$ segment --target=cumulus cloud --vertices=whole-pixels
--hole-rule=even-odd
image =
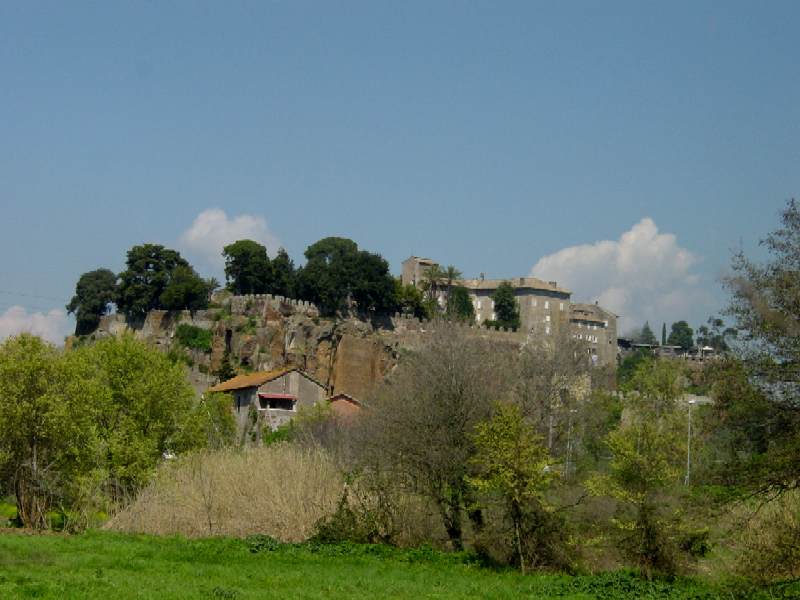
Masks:
[[[622,331],[639,326],[648,319],[654,329],[663,321],[669,323],[676,320],[702,318],[712,312],[713,301],[709,292],[700,285],[700,277],[691,271],[699,259],[689,251],[680,246],[674,234],[660,232],[652,218],[644,218],[616,240],[607,240],[594,243],[569,247],[542,258],[532,268],[531,275],[549,281],[554,280],[573,291],[573,300],[596,302],[625,318],[620,324]]]
[[[23,306],[12,306],[0,315],[0,341],[17,334],[24,332],[32,333],[56,344],[62,344],[65,338],[71,331],[72,327],[64,311],[55,308],[46,313],[38,312],[29,313]]]
[[[205,210],[196,217],[191,225],[181,236],[180,240],[182,247],[192,255],[198,257],[212,267],[221,268],[224,263],[221,253],[224,246],[241,239],[250,239],[265,245],[269,254],[273,256],[280,246],[280,240],[269,230],[266,220],[261,217],[246,214],[230,217],[221,209],[214,208]]]

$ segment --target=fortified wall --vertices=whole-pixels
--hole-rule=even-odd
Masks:
[[[344,392],[356,398],[364,398],[398,363],[402,349],[414,349],[433,329],[436,323],[398,314],[381,320],[369,321],[353,317],[337,320],[321,318],[318,308],[312,303],[267,294],[261,295],[234,296],[227,292],[217,292],[206,310],[173,312],[153,310],[141,322],[129,322],[121,313],[104,316],[94,336],[100,337],[128,332],[166,352],[175,351],[185,357],[193,386],[200,393],[217,382],[216,374],[227,350],[233,366],[243,371],[270,370],[291,364],[302,368],[327,386],[332,393]],[[210,331],[213,339],[209,351],[183,348],[176,339],[177,326],[184,323]],[[509,330],[493,330],[465,324],[460,326],[469,334],[520,346],[528,341],[526,334]]]

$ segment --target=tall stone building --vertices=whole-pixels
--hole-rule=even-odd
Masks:
[[[410,284],[419,287],[424,278],[425,272],[428,268],[439,265],[431,259],[413,256],[402,262],[401,282],[404,284]]]
[[[518,277],[506,279],[487,279],[482,276],[476,279],[466,279],[455,282],[467,289],[473,304],[476,323],[481,324],[496,317],[492,296],[503,281],[510,283],[514,289],[520,313],[521,332],[533,336],[544,336],[566,334],[583,341],[595,364],[607,365],[616,363],[617,316],[596,304],[572,303],[570,291],[561,287],[554,281],[545,281],[532,277]],[[426,269],[439,264],[430,259],[412,256],[402,263],[402,283],[418,286],[424,281]],[[443,304],[443,296],[438,299]]]
[[[581,340],[586,344],[588,353],[592,356],[595,364],[606,365],[616,365],[617,349],[617,315],[595,304],[588,304],[576,303],[571,305],[570,314],[571,333],[576,339]]]
[[[502,283],[507,280],[513,286],[520,313],[521,331],[547,335],[555,334],[556,330],[569,322],[569,309],[571,292],[558,286],[556,282],[547,282],[531,277],[520,277],[506,280],[481,278],[461,280],[457,283],[466,288],[473,302],[476,324],[495,319],[494,302],[491,297]]]

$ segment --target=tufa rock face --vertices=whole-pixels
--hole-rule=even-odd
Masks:
[[[214,374],[219,368],[226,350],[230,353],[232,364],[242,370],[270,370],[288,365],[295,365],[307,371],[331,390],[347,393],[356,398],[363,398],[397,362],[396,341],[388,344],[370,323],[354,319],[334,321],[319,318],[317,309],[312,304],[267,295],[238,297],[218,293],[212,300],[213,308],[193,313],[187,312],[151,311],[141,323],[128,323],[123,315],[116,314],[103,317],[95,336],[100,337],[131,332],[137,337],[165,351],[183,352],[189,366],[189,377],[197,392],[201,393],[217,381]],[[179,324],[187,324],[213,332],[210,352],[183,348],[174,336]]]

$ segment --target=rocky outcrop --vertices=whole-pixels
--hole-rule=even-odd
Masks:
[[[94,337],[117,335],[127,331],[166,352],[175,352],[184,357],[189,367],[189,377],[198,394],[217,382],[216,374],[227,350],[234,366],[244,371],[269,370],[289,365],[301,367],[329,388],[330,393],[344,392],[355,398],[364,398],[397,364],[401,348],[411,349],[419,344],[433,324],[400,315],[373,322],[355,318],[333,320],[322,318],[314,304],[270,295],[234,296],[227,292],[218,292],[213,296],[209,309],[193,312],[151,311],[142,322],[128,322],[123,315],[114,314],[103,317]],[[211,348],[207,351],[182,348],[175,338],[177,327],[184,323],[212,332]],[[515,344],[525,343],[525,334],[464,326],[476,335],[498,339]]]
[[[128,322],[122,314],[114,314],[103,317],[94,337],[101,337],[131,332],[137,337],[165,351],[179,352],[185,357],[193,385],[200,393],[217,381],[214,374],[219,368],[226,350],[230,353],[232,363],[242,370],[269,370],[288,365],[296,365],[307,371],[333,391],[347,393],[356,398],[363,398],[376,383],[396,364],[398,339],[393,333],[356,318],[336,321],[321,318],[314,304],[269,295],[249,296],[232,296],[224,292],[215,294],[209,309],[193,312],[151,311],[141,323]],[[184,323],[213,332],[210,351],[186,349],[175,338],[177,327]]]

